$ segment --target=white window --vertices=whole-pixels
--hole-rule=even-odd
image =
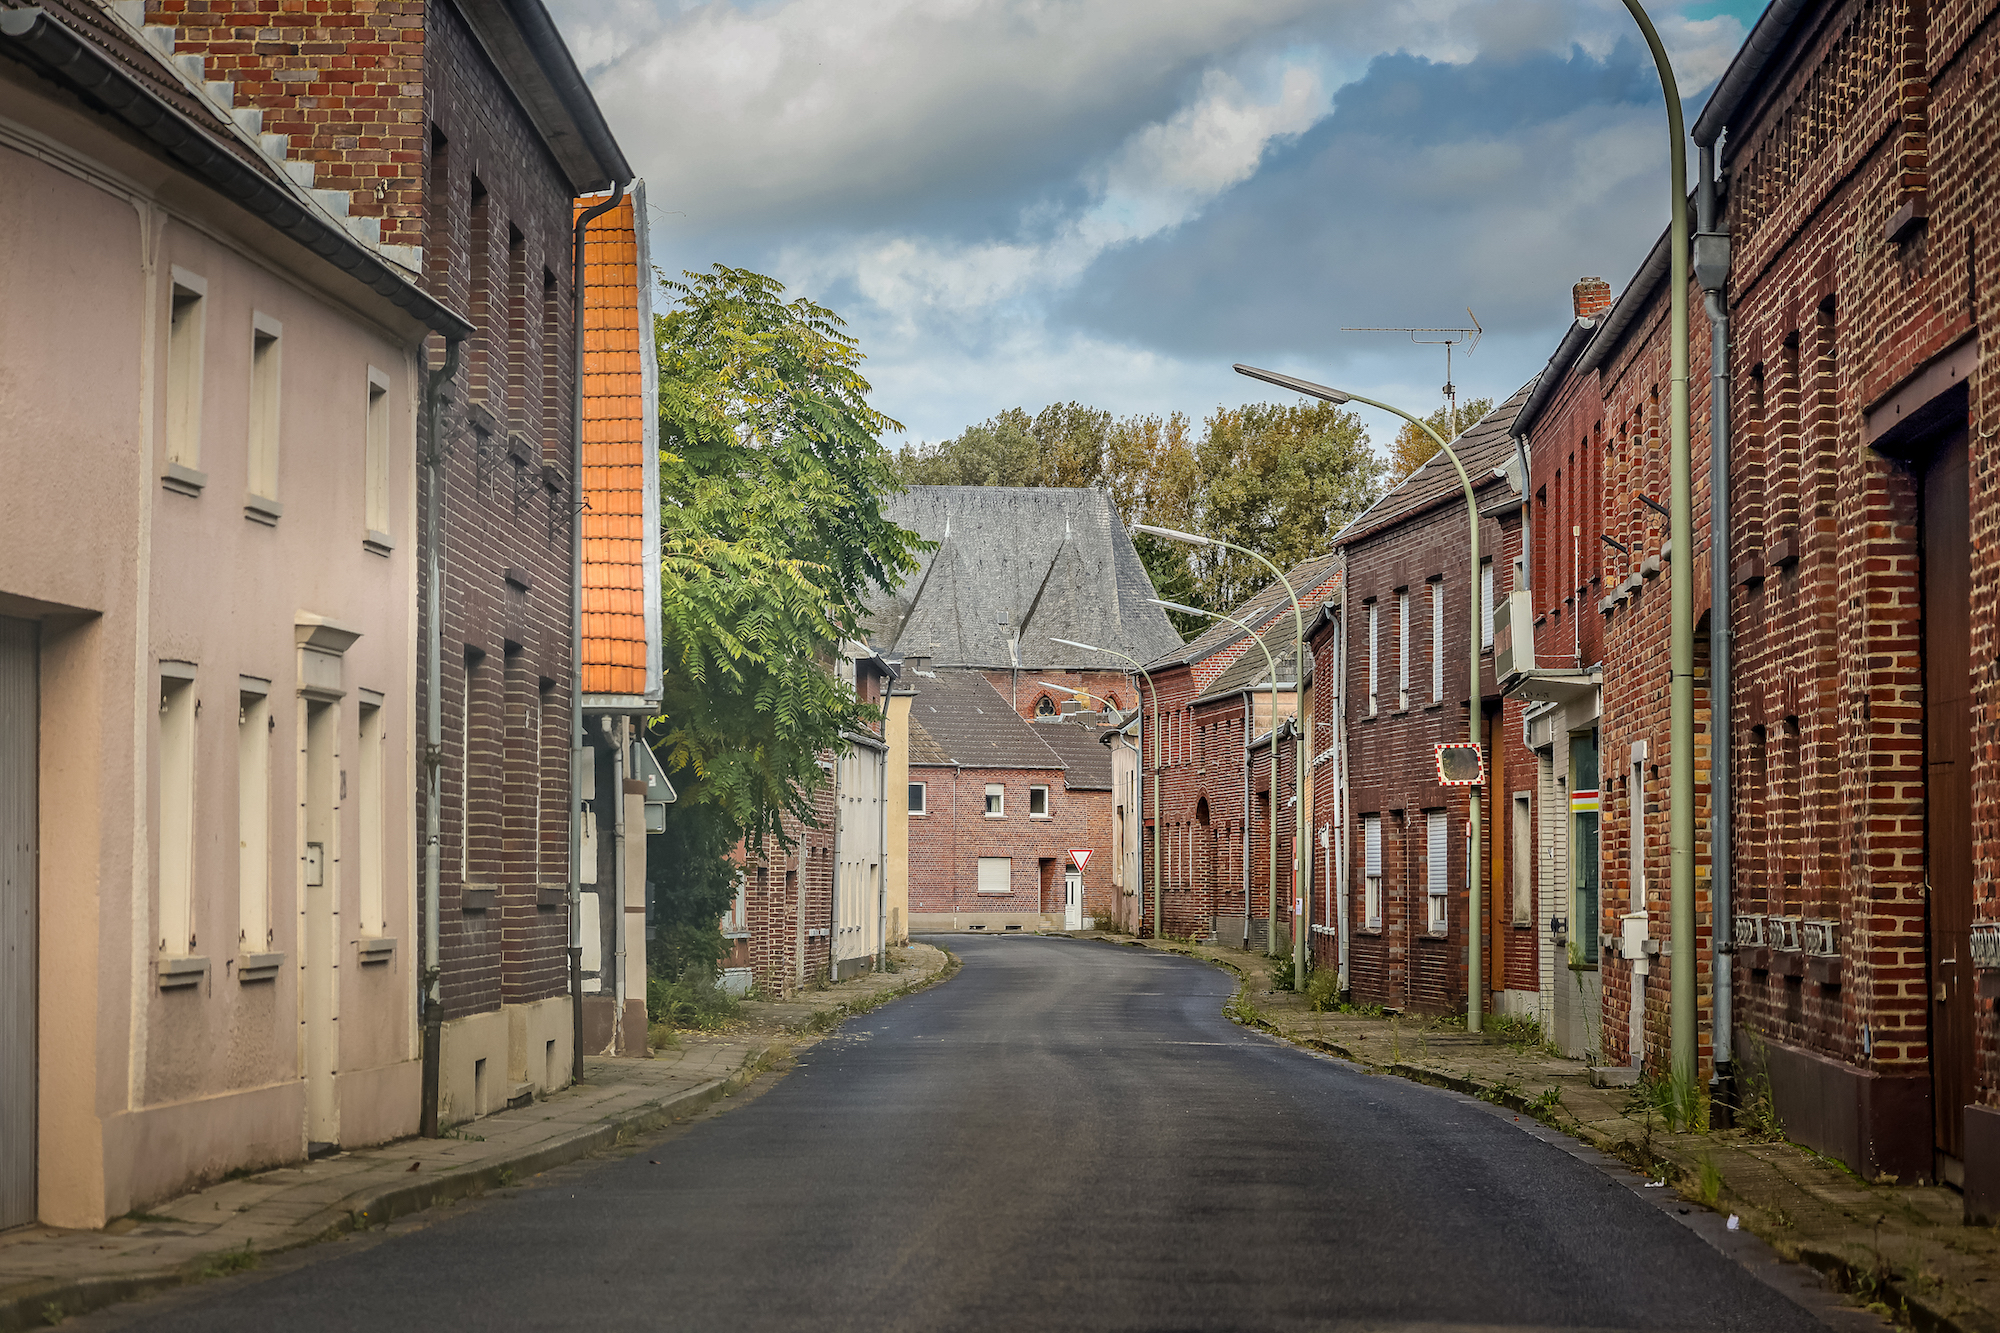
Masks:
[[[238,729],[239,940],[245,952],[255,953],[267,950],[271,939],[269,912],[270,822],[269,757],[271,724],[266,689],[240,691]]]
[[[1028,790],[1029,798],[1029,814],[1031,818],[1049,818],[1049,788],[1045,786],[1030,786]]]
[[[167,456],[170,463],[187,470],[199,469],[201,458],[202,391],[206,284],[201,278],[174,267],[167,351],[166,395]]]
[[[1380,814],[1363,815],[1364,849],[1364,899],[1363,912],[1366,928],[1380,930],[1382,923],[1382,845]]]
[[[1407,710],[1410,705],[1410,658],[1411,636],[1410,595],[1405,591],[1398,594],[1398,645],[1399,667],[1398,678],[1399,710]]]
[[[908,784],[908,813],[915,815],[927,815],[926,799],[927,793],[926,783],[914,782]]]
[[[364,498],[365,543],[385,555],[390,547],[388,498],[389,444],[389,385],[386,375],[371,367],[368,371],[365,423]]]
[[[365,937],[387,936],[384,878],[385,833],[383,709],[379,703],[363,702],[359,708],[358,799],[359,845],[357,850],[360,918],[359,931]]]
[[[1532,918],[1532,882],[1534,835],[1530,793],[1522,792],[1513,795],[1512,851],[1513,924],[1528,925]]]
[[[1482,560],[1480,572],[1481,620],[1481,650],[1491,651],[1494,644],[1495,571],[1491,559]]]
[[[1003,784],[991,783],[985,785],[985,816],[989,818],[1004,818],[1005,790]]]
[[[1426,883],[1428,903],[1427,933],[1443,934],[1447,927],[1446,895],[1447,891],[1448,839],[1448,813],[1443,810],[1426,811],[1428,840],[1427,852]]]
[[[1379,643],[1379,604],[1371,602],[1368,606],[1367,677],[1367,702],[1368,714],[1373,717],[1378,711],[1379,661],[1378,651]]]
[[[187,663],[161,663],[159,738],[159,952],[173,957],[192,954],[197,943],[192,918],[193,823],[196,743],[195,732],[196,693],[193,667]]]
[[[282,511],[278,504],[281,354],[280,347],[282,328],[279,322],[260,313],[253,315],[253,336],[250,392],[246,516],[261,522],[274,523]]]
[[[1011,894],[1011,857],[980,857],[977,862],[977,891],[982,894]]]
[[[1444,696],[1444,654],[1443,650],[1444,616],[1444,598],[1442,581],[1430,584],[1431,620],[1431,698],[1433,703],[1442,703]]]

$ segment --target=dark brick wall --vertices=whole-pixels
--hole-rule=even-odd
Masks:
[[[1074,696],[1044,685],[1043,680],[1059,686],[1087,691],[1094,698],[1084,700],[1086,708],[1102,710],[1097,700],[1108,700],[1121,710],[1131,709],[1145,693],[1134,685],[1134,678],[1121,671],[1080,671],[1045,668],[1023,668],[1018,670],[985,670],[980,673],[1002,697],[1010,700],[1021,717],[1032,721],[1037,715],[1037,704],[1046,697],[1059,713],[1063,703]]]

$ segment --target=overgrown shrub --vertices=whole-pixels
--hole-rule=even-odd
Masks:
[[[677,980],[670,982],[658,977],[648,978],[648,1023],[702,1031],[715,1031],[741,1010],[738,1002],[719,985],[712,968],[693,966],[685,970]]]

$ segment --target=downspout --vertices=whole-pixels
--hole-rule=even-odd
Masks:
[[[1350,885],[1348,832],[1351,825],[1346,726],[1347,642],[1344,610],[1345,564],[1342,560],[1343,595],[1334,633],[1335,687],[1333,720],[1336,772],[1335,795],[1336,838],[1334,880],[1337,897],[1338,963],[1337,991],[1344,997],[1351,992],[1351,970],[1349,902]]]
[[[843,873],[842,850],[846,792],[842,783],[843,757],[836,754],[833,764],[832,781],[834,795],[829,906],[827,984],[838,982],[837,938],[840,925],[839,898]]]
[[[582,701],[582,433],[585,350],[583,323],[584,252],[587,224],[619,203],[630,180],[614,180],[606,200],[583,213],[575,222],[572,255],[572,329],[574,370],[571,463],[571,721],[572,755],[568,803],[569,881],[569,954],[572,1009],[572,1082],[581,1084],[584,1074],[584,1061],[581,914],[581,813],[577,797],[581,765],[594,762],[585,734]]]
[[[626,894],[626,804],[625,787],[629,747],[631,740],[629,719],[621,715],[614,724],[615,747],[612,791],[617,794],[613,803],[614,849],[615,855],[613,880],[615,907],[615,968],[612,1042],[610,1049],[613,1054],[622,1054],[623,1020],[627,986],[627,961],[625,908]]]
[[[1729,320],[1726,290],[1730,260],[1730,238],[1717,207],[1714,146],[1698,144],[1697,233],[1693,243],[1695,275],[1704,291],[1711,332],[1710,578],[1711,582],[1710,642],[1711,726],[1710,765],[1712,947],[1711,951],[1712,1031],[1711,1123],[1723,1128],[1732,1126],[1735,1094],[1733,1071],[1733,961],[1731,723],[1730,508]]]
[[[886,886],[887,772],[887,746],[878,753],[878,810],[880,821],[880,830],[878,846],[878,924],[877,971],[887,971],[886,910]]]
[[[428,446],[423,460],[426,482],[422,521],[425,558],[427,631],[422,645],[426,689],[424,762],[426,779],[423,885],[424,931],[420,997],[423,1016],[420,1134],[435,1139],[439,1132],[442,1006],[441,1000],[440,879],[441,661],[440,522],[443,449],[440,422],[440,399],[443,387],[455,374],[463,340],[447,337],[444,365],[426,376],[424,391]]]

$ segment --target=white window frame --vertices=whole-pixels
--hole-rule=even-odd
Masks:
[[[1368,813],[1362,817],[1363,827],[1364,864],[1363,870],[1364,890],[1363,914],[1365,929],[1376,930],[1382,929],[1382,844],[1381,815]]]
[[[927,817],[928,813],[927,800],[927,782],[908,782],[908,796],[914,796],[915,800],[907,805],[907,813],[912,816]]]
[[[1035,784],[1028,787],[1029,815],[1030,819],[1052,819],[1049,805],[1050,789],[1047,785]],[[1041,811],[1037,813],[1036,804],[1038,795],[1040,797]]]
[[[985,787],[985,819],[1005,819],[1005,785],[998,783],[987,783]]]
[[[384,700],[364,690],[357,709],[357,796],[359,841],[356,854],[359,907],[359,934],[365,938],[382,938],[388,935],[385,898],[387,809],[386,804],[386,735]],[[538,819],[540,802],[538,791],[534,800]]]
[[[364,547],[377,554],[387,555],[393,546],[390,528],[388,493],[390,415],[389,410],[390,379],[383,371],[371,366],[367,368],[364,431]]]
[[[1514,792],[1512,806],[1512,922],[1519,927],[1532,923],[1532,900],[1535,836],[1531,792]]]
[[[1448,931],[1448,887],[1449,811],[1444,809],[1425,811],[1427,832],[1426,897],[1427,901],[1426,934],[1441,935]]]
[[[273,525],[282,514],[279,495],[282,365],[282,323],[261,312],[253,312],[249,396],[249,416],[246,452],[246,518]]]
[[[1367,708],[1369,717],[1378,714],[1379,688],[1379,603],[1369,602],[1368,607],[1367,630]]]
[[[270,737],[272,731],[267,682],[244,681],[240,686],[237,747],[239,864],[238,873],[239,941],[247,953],[267,951],[272,936],[269,899],[271,842]]]
[[[1444,702],[1444,598],[1443,583],[1441,579],[1430,584],[1431,618],[1431,700],[1434,704]]]
[[[181,469],[176,479],[197,488],[206,480],[199,470],[201,461],[206,301],[207,284],[203,277],[176,266],[172,266],[166,372],[166,438],[168,467]]]
[[[1409,591],[1398,592],[1398,626],[1399,644],[1398,683],[1398,711],[1408,710],[1410,704],[1410,686],[1411,678],[1410,663],[1411,629]]]
[[[159,681],[159,833],[158,837],[159,953],[167,957],[190,956],[196,946],[193,917],[197,753],[197,685],[192,665],[162,662]]]
[[[1493,562],[1490,558],[1482,559],[1480,571],[1481,621],[1481,650],[1491,652],[1494,646],[1495,571]]]
[[[1013,893],[1011,878],[1011,857],[981,857],[977,859],[976,874],[977,892],[986,895],[1004,895]]]

